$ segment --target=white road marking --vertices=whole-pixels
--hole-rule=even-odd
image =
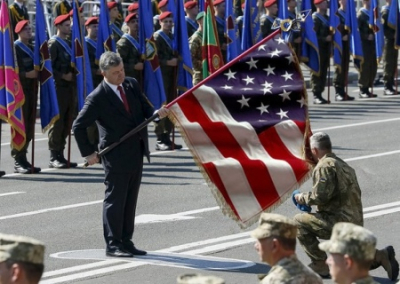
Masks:
[[[0,197],[12,195],[21,194],[25,193],[26,192],[10,192],[1,194],[0,193]]]
[[[364,214],[366,212],[382,209],[386,209],[390,207],[398,206],[400,205],[400,201],[396,201],[398,202],[395,202],[384,204],[374,206],[363,209]]]
[[[313,132],[330,130],[346,128],[353,127],[368,125],[373,124],[383,123],[396,121],[400,120],[400,118],[390,118],[392,119],[388,119],[372,121],[357,123],[342,125],[330,127],[321,128],[317,129],[313,129]]]
[[[400,153],[400,150],[397,150],[393,151],[385,152],[381,153],[368,155],[362,156],[351,158],[345,159],[345,161],[355,161],[360,160],[373,158],[385,156],[389,155],[398,154]]]

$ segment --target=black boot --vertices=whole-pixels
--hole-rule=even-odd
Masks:
[[[156,142],[155,149],[159,151],[165,151],[170,150],[169,145],[168,146],[165,142],[165,139],[163,137],[165,136],[162,134],[159,136],[157,136],[157,140]]]
[[[354,100],[354,97],[350,96],[346,93],[344,88],[340,87],[335,87],[336,94],[335,96],[335,100],[337,101],[341,101]]]
[[[176,149],[174,150],[182,149],[182,145],[173,143],[172,142],[170,139],[170,135],[168,133],[164,133],[166,134],[163,134],[163,138],[162,138],[165,144],[169,146],[169,150],[171,150]]]
[[[60,152],[58,151],[51,150],[50,153],[50,158],[49,167],[52,168],[67,168],[67,164],[63,162],[60,158]]]
[[[59,154],[59,158],[62,162],[66,164],[67,168],[68,166],[68,162],[65,158],[62,150],[61,152],[60,150]],[[77,163],[73,162],[70,161],[69,164],[69,168],[73,168],[77,167]]]
[[[1,171],[0,169],[0,177],[4,176],[6,173],[5,171]]]
[[[390,84],[386,84],[384,88],[384,92],[383,94],[387,96],[395,95],[396,93],[396,91],[394,90],[392,85]]]
[[[26,154],[24,154],[17,157],[15,159],[14,165],[15,173],[28,174],[32,173],[32,166],[28,161],[26,157]],[[39,173],[41,170],[41,168],[35,167],[34,166],[33,173]]]
[[[321,93],[317,92],[314,92],[314,98],[313,103],[316,104],[326,104],[329,102],[323,98]]]

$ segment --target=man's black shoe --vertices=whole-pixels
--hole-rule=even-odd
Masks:
[[[67,168],[67,165],[58,159],[54,159],[56,160],[50,160],[49,164],[49,168]]]
[[[384,95],[388,96],[395,95],[396,92],[394,92],[396,91],[390,88],[385,88],[384,91]]]
[[[349,101],[354,100],[354,97],[347,95],[336,94],[335,99],[337,101]]]
[[[369,92],[364,93],[360,92],[359,95],[360,98],[374,98],[378,96],[375,94],[373,94]]]
[[[0,177],[4,176],[6,173],[5,171],[0,171]]]
[[[316,104],[328,104],[328,101],[321,97],[319,98],[317,97],[316,99],[315,97],[313,103]]]
[[[171,150],[171,148],[166,144],[160,141],[157,141],[155,147],[156,150],[160,151],[164,151]]]
[[[117,248],[118,249],[106,250],[106,256],[117,257],[133,257],[133,254]]]
[[[129,245],[124,245],[123,247],[124,251],[131,253],[133,255],[146,255],[147,253],[146,251],[137,249],[133,244],[127,244]]]
[[[66,165],[67,168],[68,166],[68,162],[65,158],[62,152],[59,156],[59,160]],[[77,167],[77,163],[73,162],[70,162],[69,165],[70,168],[74,168]]]
[[[173,143],[173,147],[172,144],[172,142],[170,146],[169,144],[170,149],[174,149],[177,150],[182,149],[182,145]]]

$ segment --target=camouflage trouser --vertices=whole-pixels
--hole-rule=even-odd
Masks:
[[[298,228],[298,239],[305,252],[310,258],[313,262],[320,261],[325,261],[327,257],[326,253],[318,248],[319,241],[318,239],[326,239],[326,240],[330,238],[333,226],[336,222],[330,218],[326,218],[325,214],[317,213],[302,213],[294,216],[294,220],[297,224]]]

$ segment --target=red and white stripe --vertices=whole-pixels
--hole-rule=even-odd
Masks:
[[[258,135],[249,123],[235,121],[213,88],[205,86],[201,86],[193,92],[181,97],[175,104],[170,107],[186,136],[189,146],[207,174],[219,191],[232,211],[243,224],[257,217],[261,212],[282,201],[281,198],[296,187],[300,181],[308,172],[308,167],[302,159],[305,123],[298,123],[288,120],[279,123]]]

